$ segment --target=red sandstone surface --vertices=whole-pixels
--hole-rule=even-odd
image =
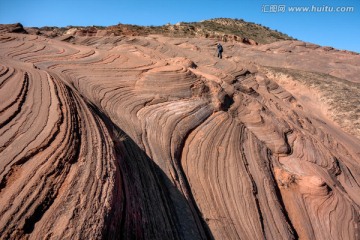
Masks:
[[[40,36],[2,31],[0,35],[0,239],[355,239],[360,239],[359,213],[360,208],[360,77],[360,55],[297,41],[283,41],[258,46],[229,41],[223,44],[225,51],[223,60],[215,58],[216,40],[202,38],[173,38],[156,35],[144,36],[71,36],[72,43]]]

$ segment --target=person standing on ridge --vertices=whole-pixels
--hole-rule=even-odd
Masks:
[[[222,59],[222,55],[223,49],[222,45],[219,43],[217,43],[217,50],[218,52],[217,57],[221,59]]]

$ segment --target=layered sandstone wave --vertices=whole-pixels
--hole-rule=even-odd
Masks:
[[[294,41],[287,41],[259,46],[250,46],[235,42],[225,44],[224,60],[215,59],[215,41],[208,39],[169,38],[160,36],[136,37],[84,37],[74,36],[71,43],[38,36],[9,33],[1,33],[0,38],[0,239],[298,239],[358,239],[360,234],[359,226],[360,194],[360,147],[359,112],[356,98],[360,91],[358,74],[360,67],[360,59],[358,55]],[[334,84],[343,94],[331,94],[328,84]],[[339,112],[335,106],[342,106]]]

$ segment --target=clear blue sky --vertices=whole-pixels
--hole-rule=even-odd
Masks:
[[[327,46],[332,46],[339,49],[345,49],[360,52],[360,0],[228,0],[162,0],[86,0],[0,0],[0,23],[11,23],[20,22],[25,26],[59,26],[78,25],[82,26],[99,25],[106,26],[121,23],[144,25],[162,25],[168,23],[198,21],[218,17],[238,18],[261,24],[285,33],[300,40]],[[349,6],[354,8],[353,12],[290,12],[289,8],[294,6],[301,7],[310,7],[314,6],[321,7],[331,6],[336,7],[345,7]],[[285,12],[271,12],[271,5],[285,5]]]

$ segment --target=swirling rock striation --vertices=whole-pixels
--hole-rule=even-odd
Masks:
[[[337,78],[339,87],[350,86],[348,94],[357,94],[360,57],[354,54],[321,48],[295,41],[286,41],[253,47],[240,43],[226,43],[224,59],[220,60],[214,57],[215,46],[212,39],[167,38],[158,35],[142,36],[117,36],[77,35],[72,37],[71,43],[28,34],[0,33],[0,239],[299,239],[359,239],[360,176],[359,127],[356,121],[341,124],[328,103],[325,99],[338,98],[322,88],[329,77]],[[315,89],[309,83],[308,75],[298,73],[298,68],[317,76]],[[343,119],[356,117],[358,113],[349,107],[342,110]],[[340,106],[349,106],[355,102],[343,100]],[[335,61],[337,57],[344,59],[340,64]]]

